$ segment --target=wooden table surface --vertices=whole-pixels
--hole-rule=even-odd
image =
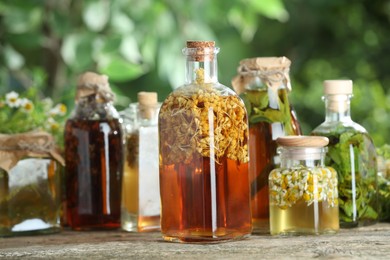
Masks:
[[[339,233],[334,235],[285,237],[275,237],[268,235],[253,235],[247,239],[239,241],[203,245],[195,244],[184,244],[164,242],[161,237],[160,233],[129,233],[122,231],[108,231],[80,232],[65,230],[59,233],[50,235],[0,238],[0,258],[13,259],[103,259],[228,259],[306,259],[310,258],[331,259],[390,259],[390,223],[380,223],[372,226],[350,229],[341,229]]]

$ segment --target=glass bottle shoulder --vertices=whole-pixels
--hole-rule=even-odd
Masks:
[[[312,134],[317,135],[322,135],[326,136],[339,135],[346,132],[367,134],[367,132],[365,128],[359,124],[351,120],[347,120],[349,121],[326,121],[321,124],[315,128],[312,132]]]

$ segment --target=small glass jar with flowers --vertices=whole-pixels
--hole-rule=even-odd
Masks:
[[[62,104],[54,105],[50,99],[39,99],[36,89],[32,88],[22,94],[12,91],[4,95],[0,95],[0,237],[31,234],[53,233],[60,230],[61,224],[61,168],[63,164],[63,159],[57,144],[61,144],[63,129],[62,124],[65,118],[66,106]]]

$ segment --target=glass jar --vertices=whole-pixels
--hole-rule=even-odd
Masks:
[[[60,220],[61,216],[61,176],[60,174],[62,158],[55,149],[54,144],[54,139],[50,134],[42,132],[31,132],[31,133],[7,135],[0,135],[0,151],[1,155],[0,164],[0,236],[11,236],[55,233],[61,230]]]
[[[67,120],[65,128],[65,152],[66,168],[67,210],[69,226],[73,229],[77,230],[100,229],[111,229],[120,227],[121,194],[123,165],[123,141],[121,125],[119,119],[119,115],[112,104],[114,96],[108,84],[108,78],[88,71],[79,78],[76,99],[76,105],[71,117]]]
[[[289,99],[288,95],[291,90],[290,78],[289,77],[290,60],[285,57],[272,57],[270,58],[257,58],[245,59],[241,61],[238,70],[239,75],[233,79],[232,83],[235,90],[244,101],[249,117],[249,152],[250,156],[249,169],[251,188],[251,200],[253,231],[255,233],[269,233],[269,217],[268,176],[269,172],[276,167],[280,161],[276,149],[277,149],[276,138],[288,135],[301,135],[301,129],[294,110]]]
[[[160,169],[160,188],[162,208],[161,223],[162,234],[165,240],[179,242],[197,242],[204,243],[236,239],[249,236],[251,232],[251,222],[250,199],[248,173],[248,131],[247,116],[243,102],[231,89],[218,83],[217,72],[217,61],[216,56],[219,50],[213,42],[196,42],[189,41],[183,51],[186,56],[186,84],[173,91],[162,104],[159,115]]]
[[[313,234],[334,233],[339,230],[339,220],[337,181],[337,174],[333,168],[325,167],[324,162],[326,151],[325,147],[329,141],[326,137],[294,136],[279,137],[277,140],[279,146],[278,150],[281,160],[280,167],[271,171],[269,175],[270,226],[270,231],[271,235],[292,235]]]
[[[160,204],[159,172],[158,128],[157,124],[159,108],[161,104],[157,102],[157,93],[153,92],[138,92],[138,103],[134,103],[130,104],[129,109],[124,111],[123,114],[126,144],[124,173],[123,177],[122,196],[122,214],[121,218],[122,228],[127,231],[134,231],[138,232],[149,231],[155,231],[160,229],[160,213],[161,209]]]
[[[325,121],[312,131],[312,135],[319,135],[329,137],[329,150],[326,160],[326,164],[334,168],[338,174],[338,182],[340,217],[340,226],[346,228],[377,223],[378,213],[377,186],[377,162],[376,151],[372,140],[366,130],[358,124],[352,121],[350,114],[350,99],[352,96],[352,89],[353,85],[351,80],[326,80],[324,83],[324,98],[326,109],[326,114]]]

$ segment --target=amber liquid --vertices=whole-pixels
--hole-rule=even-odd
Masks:
[[[334,233],[339,230],[338,207],[339,206],[329,207],[328,203],[324,202],[312,203],[309,207],[306,202],[299,201],[294,205],[286,209],[282,209],[275,205],[270,205],[270,229],[272,235],[294,235],[313,234]]]
[[[70,227],[77,230],[120,228],[121,183],[122,184],[123,157],[122,136],[120,124],[115,118],[111,120],[68,120],[66,125],[65,134],[65,145],[67,204],[67,214]]]
[[[180,242],[209,242],[234,239],[246,236],[251,233],[251,219],[249,199],[249,186],[247,170],[248,163],[239,163],[230,159],[225,158],[221,158],[219,163],[210,162],[210,158],[202,157],[200,155],[194,157],[190,164],[183,163],[167,165],[160,165],[160,187],[162,207],[161,222],[162,233],[165,240]]]
[[[275,158],[277,154],[277,145],[275,140],[279,137],[289,135],[301,135],[301,130],[297,118],[293,109],[290,106],[290,128],[292,132],[286,130],[283,123],[275,123],[261,122],[250,124],[249,129],[249,152],[250,156],[249,169],[251,188],[251,203],[252,213],[253,233],[269,233],[269,201],[268,176],[272,169],[276,168],[276,167],[279,162]],[[280,90],[278,94],[281,101],[286,105],[288,105],[287,94],[286,90]],[[248,91],[248,95],[258,92],[258,90]],[[269,104],[273,107],[278,107],[278,104]],[[252,106],[256,107],[256,103]]]

